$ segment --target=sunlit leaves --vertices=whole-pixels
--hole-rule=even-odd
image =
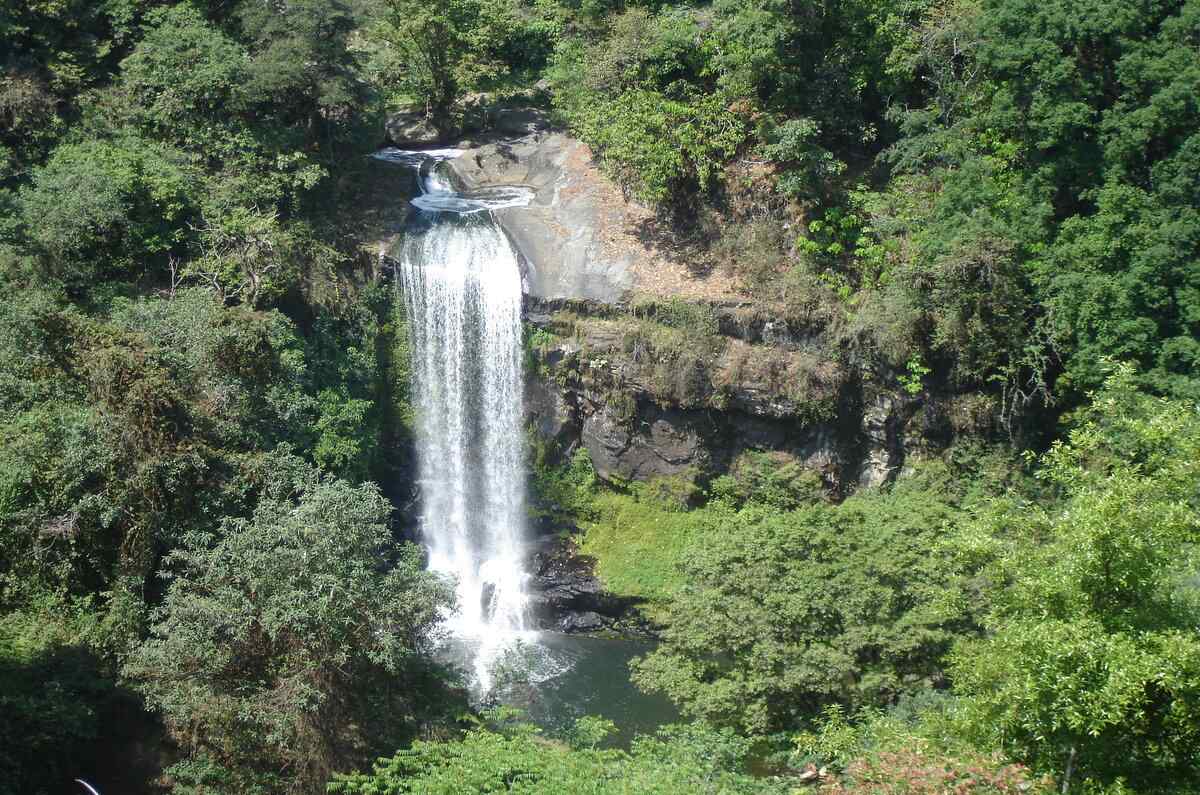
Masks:
[[[322,783],[333,767],[353,758],[355,723],[371,715],[364,688],[381,677],[402,677],[415,655],[426,649],[428,633],[451,598],[449,587],[424,569],[416,547],[395,545],[385,524],[390,508],[374,486],[352,487],[344,482],[318,476],[295,457],[276,452],[252,518],[225,520],[217,533],[194,533],[167,560],[168,591],[163,604],[155,613],[151,636],[138,650],[127,669],[185,748],[249,770],[285,770],[309,787]],[[389,686],[387,725],[403,725],[414,695]]]
[[[994,585],[987,637],[958,646],[951,671],[956,690],[966,696],[963,725],[982,745],[1004,747],[1044,769],[1064,769],[1070,757],[1083,773],[1107,782],[1119,775],[1151,786],[1194,779],[1194,748],[1200,733],[1200,643],[1195,636],[1198,603],[1193,581],[1200,530],[1195,498],[1200,422],[1193,406],[1150,399],[1133,392],[1131,373],[1125,368],[1098,397],[1087,419],[1071,436],[1070,444],[1056,446],[1045,459],[1045,476],[1066,492],[1062,507],[1013,509],[988,517],[992,546],[983,573]]]

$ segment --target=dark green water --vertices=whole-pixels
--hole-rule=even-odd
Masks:
[[[629,680],[629,660],[653,650],[653,643],[637,641],[551,633],[538,634],[536,674],[523,686],[512,689],[505,700],[526,711],[528,718],[552,736],[565,736],[577,718],[587,715],[603,717],[617,723],[618,731],[605,745],[627,747],[635,735],[653,733],[659,726],[679,720],[679,714],[672,704],[663,697],[642,693]]]

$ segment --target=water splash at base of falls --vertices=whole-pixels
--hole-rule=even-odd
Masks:
[[[414,401],[417,412],[417,447],[421,507],[420,526],[432,569],[455,577],[459,607],[447,624],[458,642],[469,649],[479,689],[489,688],[492,664],[516,639],[528,639],[525,557],[525,471],[523,417],[522,305],[521,272],[516,252],[487,209],[529,199],[520,187],[475,195],[456,193],[438,167],[454,150],[440,150],[430,154],[387,150],[376,156],[416,167],[423,194],[412,201],[423,212],[412,222],[399,251],[399,271],[410,331]]]

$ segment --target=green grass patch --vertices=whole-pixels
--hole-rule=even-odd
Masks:
[[[580,544],[581,552],[596,559],[596,570],[606,589],[617,595],[645,600],[644,611],[652,620],[657,618],[663,605],[686,583],[677,566],[689,544],[714,520],[716,512],[712,507],[686,511],[651,496],[636,485],[630,494],[603,490],[593,496],[594,519],[581,523],[585,531]]]

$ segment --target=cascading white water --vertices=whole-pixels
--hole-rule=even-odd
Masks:
[[[423,194],[412,201],[422,212],[406,235],[399,254],[401,284],[407,308],[413,359],[413,388],[417,413],[417,436],[422,536],[429,550],[430,568],[453,576],[457,581],[458,610],[448,624],[455,635],[473,646],[477,684],[486,690],[491,660],[526,629],[525,515],[522,351],[521,344],[521,274],[516,252],[490,213],[491,208],[528,200],[528,190],[511,188],[467,195],[456,193],[438,168],[452,152],[413,153],[389,150],[378,156],[416,166]]]

